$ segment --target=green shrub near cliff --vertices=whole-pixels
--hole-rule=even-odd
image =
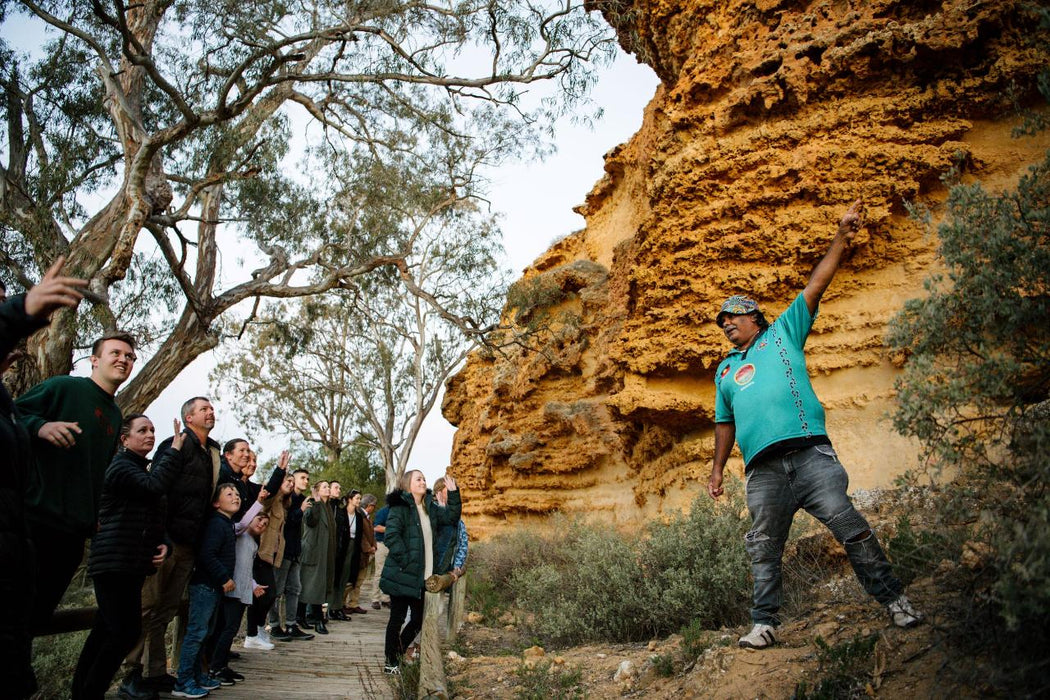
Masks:
[[[898,407],[894,420],[899,432],[919,439],[930,472],[955,474],[941,505],[941,522],[968,533],[973,578],[957,591],[965,601],[951,621],[958,642],[998,654],[1002,662],[996,673],[1021,688],[1044,677],[1050,665],[1045,650],[1050,647],[1050,322],[1050,153],[1043,162],[1031,168],[1012,191],[993,194],[977,183],[952,185],[938,232],[944,272],[927,280],[928,297],[910,301],[891,325],[888,346],[907,357],[904,372],[898,383]]]

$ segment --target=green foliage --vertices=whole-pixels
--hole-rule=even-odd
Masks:
[[[533,665],[521,664],[515,672],[519,683],[514,696],[517,700],[582,700],[587,696],[582,684],[582,672],[578,669],[564,669],[548,663],[537,663]]]
[[[960,547],[959,536],[948,529],[915,529],[908,515],[898,517],[895,534],[887,543],[888,554],[894,565],[894,571],[904,584],[908,585],[917,579],[930,574],[943,559],[957,560]]]
[[[651,657],[651,661],[653,665],[653,669],[657,676],[664,677],[671,677],[676,673],[677,669],[676,661],[673,655],[667,654],[659,654]]]
[[[610,529],[577,522],[542,549],[549,555],[544,565],[534,568],[518,568],[511,577],[511,587],[517,591],[517,603],[533,615],[526,628],[546,643],[569,644],[598,639],[624,641],[646,639],[652,636],[651,606],[643,595],[643,570],[636,565],[637,553],[633,542]]]
[[[738,496],[725,507],[704,496],[695,500],[688,514],[677,514],[665,523],[655,523],[650,526],[649,538],[640,553],[640,563],[645,572],[643,598],[651,609],[650,620],[654,633],[665,634],[678,628],[682,620],[691,619],[711,628],[740,624],[750,602],[749,557],[741,544],[750,522],[738,515],[744,508]],[[741,488],[733,490],[734,495],[744,492]]]
[[[697,619],[693,619],[679,631],[683,638],[682,643],[682,651],[684,656],[688,659],[695,659],[707,649],[707,637],[704,626],[701,620]]]
[[[1020,688],[1036,687],[1047,663],[1040,653],[1050,642],[1050,453],[1050,241],[1050,155],[1031,168],[1012,191],[990,193],[978,183],[952,185],[938,231],[944,272],[927,280],[928,297],[910,301],[892,323],[887,342],[893,350],[903,353],[908,360],[898,384],[898,406],[893,422],[901,433],[917,438],[933,472],[948,468],[955,477],[938,512],[944,524],[959,526],[973,521],[975,509],[982,512],[972,537],[989,546],[990,558],[978,572],[983,581],[969,583],[960,593],[973,597],[965,615],[953,620],[963,641],[972,631],[971,620],[982,620],[981,637],[996,636],[1003,642],[988,646],[998,654],[1003,680]],[[931,535],[917,536],[907,528],[900,537],[901,550],[921,552]],[[1003,630],[990,629],[987,619],[997,620]]]
[[[747,555],[740,543],[748,523],[739,516],[743,504],[738,500],[720,509],[706,498],[697,501],[689,513],[650,527],[643,536],[622,534],[603,526],[559,518],[545,535],[523,530],[505,535],[472,549],[472,572],[468,605],[493,620],[502,611],[521,609],[524,632],[544,644],[564,645],[592,641],[638,641],[676,632],[685,620],[693,620],[697,628],[739,624],[746,620],[749,598]]]
[[[817,649],[819,679],[810,691],[806,683],[799,683],[794,696],[795,700],[833,700],[858,699],[867,697],[865,687],[870,678],[871,658],[879,638],[877,633],[866,637],[857,636],[850,640],[831,647],[822,637],[818,636],[814,642]]]
[[[419,662],[409,662],[403,661],[400,665],[400,674],[389,676],[395,700],[417,700],[421,669]]]
[[[89,633],[87,630],[83,631],[37,638],[33,640],[32,660],[39,687],[39,698],[59,698],[70,697],[72,679],[81,651]]]

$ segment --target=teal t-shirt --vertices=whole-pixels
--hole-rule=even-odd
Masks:
[[[746,351],[734,349],[716,370],[716,423],[735,423],[736,437],[746,465],[765,448],[775,443],[796,438],[808,438],[826,435],[824,410],[813,390],[807,373],[803,349],[815,316],[809,313],[804,297],[800,293],[793,302],[755,341]]]

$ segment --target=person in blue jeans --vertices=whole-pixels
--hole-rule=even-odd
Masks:
[[[193,574],[190,580],[188,622],[181,649],[176,684],[171,694],[175,697],[188,698],[202,698],[221,685],[221,681],[210,679],[203,669],[201,654],[205,640],[209,634],[217,607],[223,595],[235,589],[234,575],[236,558],[234,524],[231,517],[240,510],[240,497],[236,486],[230,482],[218,485],[213,498],[214,512],[206,525]]]
[[[723,493],[723,471],[735,441],[744,457],[747,501],[753,524],[744,541],[750,557],[754,582],[751,631],[739,640],[740,647],[759,649],[775,645],[781,599],[781,558],[795,512],[803,508],[829,528],[838,541],[842,543],[860,583],[880,603],[886,606],[894,625],[908,628],[920,622],[923,616],[913,608],[866,519],[853,506],[847,492],[848,478],[825,431],[825,412],[810,384],[803,349],[818,310],[819,301],[830,283],[849,244],[863,224],[863,211],[859,199],[844,215],[827,253],[816,267],[803,291],[773,323],[768,323],[755,301],[739,295],[727,299],[715,319],[734,348],[716,370],[715,448],[707,492],[715,500]]]

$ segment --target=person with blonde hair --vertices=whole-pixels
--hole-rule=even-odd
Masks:
[[[435,573],[442,573],[436,560],[434,546],[439,525],[452,525],[459,519],[461,510],[460,495],[455,481],[450,475],[445,478],[449,494],[448,507],[439,508],[421,470],[411,470],[403,475],[396,490],[386,496],[390,508],[385,534],[385,540],[389,553],[382,572],[380,586],[391,598],[390,608],[391,612],[385,639],[385,673],[398,675],[405,650],[420,629],[423,616],[423,596],[425,579]],[[410,612],[409,622],[405,624],[406,615]]]

